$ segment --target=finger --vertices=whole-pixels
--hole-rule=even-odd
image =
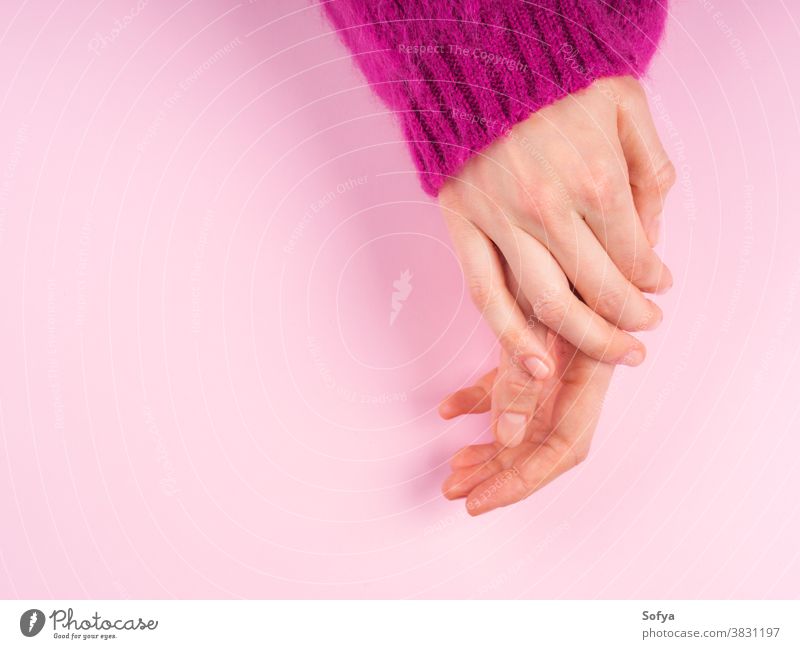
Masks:
[[[465,219],[456,215],[449,215],[446,219],[473,301],[505,350],[520,362],[533,377],[543,379],[552,375],[552,363],[543,344],[532,334],[520,309],[506,285],[501,261],[496,249],[486,235]]]
[[[614,326],[630,331],[636,331],[654,328],[662,319],[661,310],[624,276],[584,221],[575,214],[571,236],[556,235],[551,238],[554,252],[560,265],[585,303]]]
[[[638,91],[634,93],[632,101],[618,108],[620,142],[627,162],[630,185],[635,206],[652,247],[658,242],[660,219],[666,196],[676,181],[676,174],[674,166],[670,161],[658,134],[644,92],[638,84]]]
[[[533,419],[544,382],[533,378],[519,366],[503,350],[495,382],[491,393],[493,428],[495,438],[500,445],[507,447],[515,447],[524,441],[529,423]]]
[[[491,407],[491,394],[482,388],[477,386],[472,386],[460,390],[447,397],[439,406],[439,414],[443,419],[448,420],[466,414],[481,414],[489,411]]]
[[[575,466],[570,452],[560,448],[553,449],[547,441],[531,451],[530,456],[506,469],[494,473],[478,484],[471,476],[481,476],[485,474],[483,467],[460,470],[472,473],[463,477],[461,482],[453,486],[454,492],[460,493],[463,485],[475,485],[467,494],[467,510],[470,515],[475,516],[521,501],[556,478]],[[521,468],[526,471],[523,476]]]
[[[503,456],[501,452],[493,459],[479,465],[455,469],[442,485],[442,493],[446,498],[451,500],[465,497],[469,494],[479,485],[488,481],[495,475],[505,469],[502,460]]]
[[[610,324],[575,296],[572,292],[561,268],[551,254],[538,241],[515,228],[515,236],[501,242],[501,249],[512,271],[516,275],[536,319],[547,327],[567,340],[577,348],[593,358],[610,363],[621,363],[634,366],[643,362],[646,353],[643,345],[633,337]]]
[[[518,456],[510,467],[504,468],[483,482],[476,485],[468,495],[467,508],[470,515],[478,515],[522,500],[581,462],[588,454],[592,436],[597,424],[605,395],[613,372],[613,367],[579,355],[562,377],[563,386],[554,409],[554,432],[542,443],[531,447],[530,454]],[[472,468],[473,475],[483,475],[482,471]],[[464,480],[464,484],[474,484],[473,480]]]
[[[553,429],[552,438],[566,440],[578,461],[588,456],[593,434],[599,419],[604,401],[614,370],[613,366],[599,362],[580,353],[576,353],[561,375],[561,387],[553,405],[551,421]]]
[[[580,211],[595,236],[623,276],[643,291],[659,293],[671,288],[672,282],[671,273],[652,248],[634,204],[626,167],[619,167],[625,163],[604,161],[590,166],[589,173],[583,176],[579,202]],[[619,160],[624,160],[620,151]]]
[[[501,448],[495,443],[487,444],[473,445],[462,448],[451,458],[450,465],[453,469],[467,468],[476,465],[485,463],[495,458]]]
[[[442,418],[449,419],[466,414],[476,414],[488,412],[491,406],[491,391],[497,371],[496,367],[477,381],[475,385],[459,390],[445,398],[439,405],[439,413]]]

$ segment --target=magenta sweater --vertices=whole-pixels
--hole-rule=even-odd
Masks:
[[[377,94],[397,113],[426,191],[435,196],[448,176],[455,174],[470,155],[543,106],[583,88],[599,77],[627,74],[641,76],[652,56],[664,26],[666,0],[327,0],[324,9]]]

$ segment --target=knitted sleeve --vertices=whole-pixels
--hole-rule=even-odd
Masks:
[[[468,158],[536,110],[588,85],[597,78],[625,74],[640,77],[652,57],[664,25],[667,0],[326,0],[324,10],[375,91],[398,116],[426,192],[435,196],[448,176],[455,174]]]

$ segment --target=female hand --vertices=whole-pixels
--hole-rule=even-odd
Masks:
[[[548,381],[514,378],[513,372],[518,371],[503,350],[500,367],[487,374],[474,386],[457,391],[442,402],[439,413],[447,419],[463,414],[487,412],[492,401],[500,401],[500,407],[514,406],[530,414],[514,438],[501,439],[501,429],[496,443],[468,446],[460,450],[451,460],[452,473],[443,484],[443,492],[448,499],[467,498],[466,505],[470,515],[477,515],[522,500],[586,458],[613,370],[613,366],[599,362],[578,351],[564,339],[542,331],[541,325],[534,325],[534,335],[541,339],[549,336],[556,365],[554,375]]]
[[[651,329],[661,321],[661,310],[642,293],[660,292],[672,286],[671,274],[653,250],[664,196],[675,181],[675,172],[656,133],[642,87],[631,77],[600,79],[583,91],[568,96],[530,116],[469,161],[457,176],[448,180],[438,197],[473,299],[509,355],[520,360],[530,374],[543,380],[554,370],[542,342],[534,337],[503,277],[503,263],[508,263],[537,319],[589,357],[609,363],[640,364],[646,352],[642,344],[624,331]]]

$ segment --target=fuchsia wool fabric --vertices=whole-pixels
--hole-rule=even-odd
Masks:
[[[426,191],[435,196],[448,176],[456,173],[467,158],[536,110],[603,77],[623,74],[642,75],[652,56],[664,26],[667,0],[330,0],[323,7],[375,91],[397,113]]]

